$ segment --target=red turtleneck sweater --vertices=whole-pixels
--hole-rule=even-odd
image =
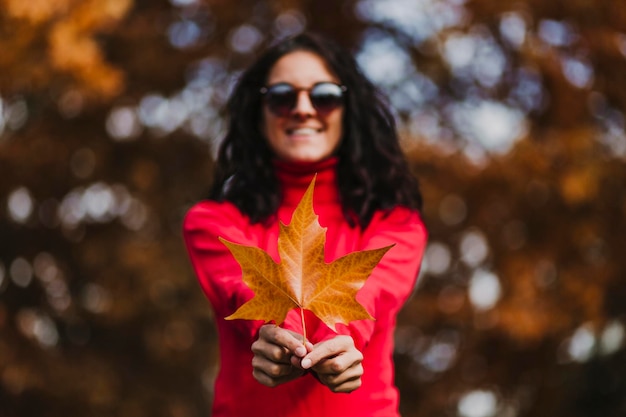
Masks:
[[[228,250],[217,238],[221,236],[230,241],[264,249],[277,261],[278,221],[270,225],[253,224],[232,204],[227,202],[203,201],[191,208],[184,221],[184,236],[192,263],[202,288],[214,309],[219,339],[221,366],[216,380],[212,417],[286,416],[398,417],[398,393],[394,383],[393,361],[393,337],[397,313],[413,290],[426,241],[426,230],[417,212],[399,206],[387,214],[377,212],[367,228],[350,227],[342,215],[335,178],[336,160],[330,159],[312,164],[298,164],[276,163],[277,175],[281,183],[284,199],[278,211],[278,219],[288,225],[295,208],[313,177],[317,173],[314,195],[314,209],[322,226],[327,228],[325,254],[327,263],[353,251],[379,248],[395,244],[385,255],[357,295],[357,300],[377,319],[355,321],[346,326],[337,325],[338,332],[352,336],[356,346],[364,355],[362,386],[350,394],[333,393],[310,374],[274,388],[263,386],[252,377],[252,354],[250,349],[263,322],[243,320],[225,321],[224,317],[230,315],[242,304],[253,297],[253,292],[241,281],[241,269]],[[308,338],[314,343],[333,337],[335,333],[310,313],[306,318]],[[298,310],[292,310],[282,326],[301,333],[301,322]]]

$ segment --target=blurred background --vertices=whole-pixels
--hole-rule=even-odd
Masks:
[[[330,35],[353,51],[364,71],[389,97],[412,168],[420,178],[430,239],[417,289],[399,318],[395,356],[403,417],[607,417],[626,416],[626,9],[620,0],[473,0],[266,0],[0,0],[0,416],[195,417],[209,416],[218,353],[210,308],[194,278],[181,239],[181,221],[189,206],[207,195],[214,153],[224,132],[223,106],[235,79],[260,50],[280,38],[309,29]]]

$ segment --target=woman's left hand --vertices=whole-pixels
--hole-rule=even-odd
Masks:
[[[312,369],[317,375],[319,380],[330,389],[334,392],[350,393],[361,386],[361,377],[363,374],[363,367],[361,363],[363,359],[363,355],[355,346],[352,337],[344,335],[339,335],[327,340],[316,344],[313,349],[300,361],[302,368],[307,369]]]

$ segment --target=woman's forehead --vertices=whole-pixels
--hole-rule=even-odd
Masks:
[[[316,83],[323,81],[339,82],[339,80],[330,69],[326,61],[319,55],[309,51],[300,50],[289,53],[281,57],[272,67],[268,75],[267,84],[274,84],[280,82],[287,82],[299,87],[309,87]]]

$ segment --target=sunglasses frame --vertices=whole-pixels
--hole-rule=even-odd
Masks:
[[[289,116],[297,104],[299,93],[302,91],[306,91],[311,104],[320,115],[325,115],[344,105],[345,92],[347,91],[347,87],[330,81],[322,81],[324,82],[319,82],[308,88],[300,88],[286,82],[282,82],[262,87],[260,92],[264,99],[264,101],[270,111],[273,114],[279,117],[285,117]],[[312,96],[311,93],[315,88],[325,84],[329,84],[338,87],[341,93],[338,97],[338,104],[334,105],[330,108],[324,109],[322,105],[316,104],[315,96]],[[294,99],[287,111],[285,105],[283,109],[271,104],[267,98],[269,93],[271,93],[271,89],[279,86],[288,86],[293,90],[289,92],[289,94],[294,93]]]

